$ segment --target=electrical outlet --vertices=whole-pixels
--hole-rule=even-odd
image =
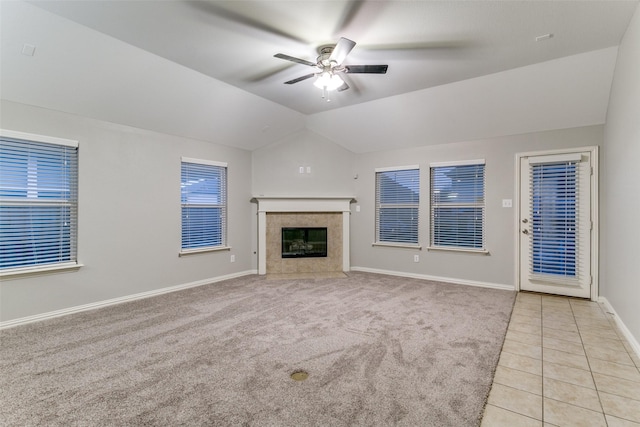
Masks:
[[[235,262],[235,255],[230,255],[230,261],[231,263]]]
[[[415,254],[417,255],[414,255],[414,262],[417,262],[415,263],[419,262],[419,255]]]
[[[502,202],[502,207],[505,208],[511,208],[512,206],[512,199],[503,199]]]

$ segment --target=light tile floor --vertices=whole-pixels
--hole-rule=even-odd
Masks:
[[[640,361],[602,304],[578,299],[522,292],[518,294],[482,422],[482,427],[555,426],[573,426],[640,427]]]

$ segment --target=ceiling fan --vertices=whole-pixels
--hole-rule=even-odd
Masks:
[[[319,48],[319,55],[316,63],[305,60],[280,53],[274,55],[274,57],[317,68],[319,71],[312,73],[284,82],[286,84],[294,84],[307,79],[317,76],[314,86],[323,89],[323,97],[329,101],[327,92],[333,90],[344,91],[350,87],[338,74],[357,74],[361,73],[376,74],[385,74],[389,65],[343,65],[344,60],[357,43],[349,39],[341,37],[335,46],[323,46]]]

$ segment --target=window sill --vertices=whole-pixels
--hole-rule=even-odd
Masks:
[[[213,252],[224,251],[230,251],[232,247],[226,246],[220,246],[218,247],[209,247],[193,249],[189,249],[181,250],[179,253],[179,257],[187,256],[196,254],[200,254]]]
[[[401,248],[422,250],[422,246],[418,244],[412,244],[394,243],[378,242],[374,242],[371,246],[388,247]]]
[[[454,252],[467,253],[471,254],[488,255],[491,253],[485,249],[477,249],[461,248],[439,247],[435,247],[431,246],[426,248],[429,251],[435,251]]]
[[[9,279],[54,273],[78,270],[85,265],[75,262],[65,263],[39,266],[33,267],[27,267],[8,269],[0,272],[0,277],[4,280]]]

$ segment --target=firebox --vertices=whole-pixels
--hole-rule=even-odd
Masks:
[[[327,227],[282,227],[282,258],[319,257],[327,257]]]

